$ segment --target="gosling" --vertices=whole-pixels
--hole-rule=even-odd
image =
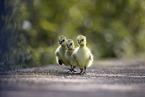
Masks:
[[[79,69],[80,67],[80,74],[85,74],[86,72],[86,68],[91,66],[93,61],[93,56],[89,48],[87,47],[86,46],[86,37],[82,35],[79,35],[77,38],[77,42],[79,46],[79,47],[76,48],[72,55],[73,61],[73,65],[78,67]]]
[[[77,72],[74,70],[76,66],[73,66],[72,63],[72,57],[71,56],[75,49],[74,46],[74,41],[72,39],[68,39],[66,43],[67,47],[67,50],[65,52],[65,57],[67,64],[66,66],[71,66],[71,68],[69,70],[72,72]]]
[[[66,43],[67,40],[65,36],[60,36],[58,39],[58,40],[60,47],[59,45],[55,52],[56,60],[57,64],[61,65],[64,64],[65,66],[66,62],[65,55],[66,48],[67,50]]]

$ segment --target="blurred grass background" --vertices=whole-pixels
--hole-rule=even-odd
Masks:
[[[42,66],[52,64],[56,64],[55,59],[54,53],[58,45],[58,41],[57,40],[58,36],[63,35],[70,39],[73,39],[75,42],[75,46],[77,47],[76,39],[77,35],[81,34],[87,36],[87,45],[91,50],[94,56],[95,60],[99,59],[110,58],[137,58],[144,57],[145,53],[145,0],[1,0],[0,9],[0,64],[1,70],[10,69],[30,67],[38,66]]]

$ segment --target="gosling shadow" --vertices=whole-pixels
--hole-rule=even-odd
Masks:
[[[69,76],[78,75],[82,75],[78,72],[74,72],[64,71],[58,71],[55,73],[51,73],[52,75],[59,76]]]

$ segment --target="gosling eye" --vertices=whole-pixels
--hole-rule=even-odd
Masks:
[[[69,44],[72,45],[72,43]]]
[[[65,40],[62,40],[63,43]]]
[[[83,41],[84,41],[84,39],[80,40]]]

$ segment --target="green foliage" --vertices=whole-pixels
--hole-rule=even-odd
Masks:
[[[17,30],[12,37],[15,39],[17,45],[11,45],[11,49],[9,59],[9,64],[25,64],[22,66],[39,66],[44,65],[51,64],[55,63],[55,59],[54,52],[58,45],[57,43],[57,39],[59,35],[65,35],[66,37],[75,41],[75,46],[77,46],[76,39],[77,35],[82,34],[86,36],[88,45],[92,51],[96,59],[100,58],[117,57],[119,58],[124,57],[131,57],[145,53],[145,27],[145,6],[144,8],[145,0],[23,0],[17,5],[17,9],[13,17],[13,21],[17,24]]]

